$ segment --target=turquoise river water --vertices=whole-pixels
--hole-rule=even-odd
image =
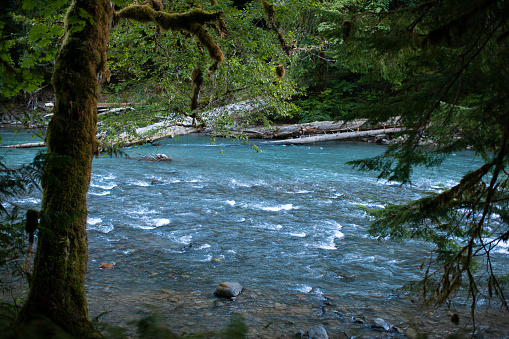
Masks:
[[[102,157],[94,160],[88,203],[89,262],[87,284],[91,318],[107,311],[99,320],[129,328],[129,320],[138,319],[150,310],[158,312],[176,333],[221,330],[234,312],[244,314],[252,337],[268,338],[289,337],[314,325],[323,325],[332,337],[403,337],[412,333],[428,333],[431,337],[471,328],[466,315],[458,327],[447,321],[448,310],[426,311],[405,297],[400,288],[409,281],[419,279],[422,273],[418,268],[432,247],[422,242],[379,241],[365,234],[370,220],[359,206],[382,207],[374,198],[390,202],[401,202],[421,196],[424,192],[441,190],[457,183],[462,174],[479,166],[481,162],[469,151],[457,153],[438,170],[416,169],[412,186],[401,187],[398,183],[377,180],[376,173],[361,173],[346,165],[345,161],[372,156],[383,152],[385,146],[352,142],[330,142],[300,146],[259,146],[264,153],[257,153],[248,148],[220,138],[213,146],[208,137],[197,133],[161,142],[158,146],[126,149],[128,155],[164,153],[174,159],[170,162],[149,162],[136,159]],[[235,301],[221,300],[213,296],[214,286],[223,281],[238,281],[245,287],[244,291]],[[10,166],[30,161],[39,149],[0,149]],[[497,316],[486,311],[485,324],[479,331],[479,337],[502,337],[509,333],[492,321]],[[3,144],[31,141],[29,133],[2,129]],[[40,192],[15,200],[27,208],[39,208]],[[372,327],[372,320],[379,317],[398,328],[389,331]],[[507,246],[494,255],[501,269],[507,270]],[[116,264],[112,270],[99,269],[102,263]],[[455,312],[463,312],[464,305],[459,303]]]

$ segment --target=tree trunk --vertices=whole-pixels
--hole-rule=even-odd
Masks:
[[[55,91],[56,100],[55,113],[47,129],[46,141],[48,153],[41,181],[43,192],[40,217],[41,221],[39,230],[33,275],[30,282],[30,292],[18,319],[18,324],[25,324],[39,317],[44,317],[74,336],[79,337],[97,336],[88,320],[88,310],[84,285],[88,254],[88,247],[86,227],[87,209],[87,193],[89,188],[93,156],[97,153],[98,143],[96,139],[97,107],[98,92],[103,75],[106,69],[106,51],[109,34],[108,30],[114,9],[107,0],[89,0],[85,1],[73,0],[67,14],[65,35],[57,57],[52,80]],[[83,22],[83,29],[78,29],[77,24],[71,25],[79,19]]]

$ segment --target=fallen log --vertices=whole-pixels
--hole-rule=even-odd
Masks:
[[[173,138],[177,136],[198,132],[197,128],[190,126],[186,126],[174,125],[166,126],[167,122],[162,122],[153,124],[146,127],[136,129],[136,136],[130,136],[126,133],[123,133],[109,144],[102,145],[102,149],[114,148],[118,148],[141,145],[147,144],[166,139]]]
[[[25,148],[40,147],[44,147],[46,146],[45,142],[38,142],[36,143],[21,143],[13,145],[4,145],[0,146],[2,148]]]
[[[374,136],[379,134],[394,133],[400,132],[404,128],[385,128],[387,129],[367,130],[363,131],[343,132],[331,134],[316,135],[312,136],[288,139],[267,141],[259,143],[257,145],[271,145],[294,144],[304,144],[320,142],[326,141],[346,139],[362,137],[367,136]]]
[[[282,125],[276,125],[271,128],[267,128],[263,126],[258,127],[236,128],[231,128],[231,132],[234,134],[252,138],[273,139],[282,139],[305,135],[309,135],[325,133],[331,133],[356,130],[360,128],[365,124],[367,120],[363,119],[346,122],[342,121],[320,121],[300,124]]]

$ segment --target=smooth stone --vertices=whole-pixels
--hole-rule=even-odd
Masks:
[[[352,319],[353,322],[356,323],[362,324],[366,322],[368,320],[362,316],[353,316]]]
[[[215,291],[214,294],[220,297],[232,298],[237,296],[242,292],[243,288],[243,287],[240,283],[236,282],[224,282],[226,283],[221,283],[217,286]]]
[[[374,320],[373,318],[372,327],[375,328],[382,328],[388,331],[389,331],[391,327],[390,327],[384,319],[380,318],[375,318]]]
[[[327,339],[329,338],[327,332],[324,327],[318,325],[308,329],[308,333],[309,339]]]
[[[116,263],[104,263],[99,266],[100,269],[111,270],[114,268],[115,264]]]

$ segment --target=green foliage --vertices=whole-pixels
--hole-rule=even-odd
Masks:
[[[63,35],[61,8],[62,4],[58,1],[48,2],[48,7],[42,6],[34,1],[27,1],[22,8],[20,3],[12,1],[0,17],[0,55],[0,97],[11,97],[22,91],[31,92],[37,90],[51,72],[53,61],[57,51],[58,38]]]
[[[256,26],[264,15],[260,2],[253,2],[243,11],[222,3],[212,6],[209,1],[200,1],[202,9],[212,11],[219,10],[223,11],[228,34],[218,34],[214,26],[207,27],[223,51],[225,60],[215,72],[204,72],[204,79],[197,104],[197,110],[191,110],[191,99],[194,85],[191,78],[192,71],[197,68],[202,70],[210,69],[211,65],[207,51],[191,34],[180,32],[159,32],[153,24],[141,25],[121,21],[111,33],[108,51],[108,66],[111,72],[111,81],[104,86],[103,92],[111,95],[114,100],[142,103],[146,104],[145,108],[137,106],[137,113],[101,116],[104,125],[102,129],[110,137],[124,131],[134,136],[135,128],[147,125],[163,118],[168,119],[168,124],[190,124],[185,118],[192,115],[197,118],[216,107],[250,99],[255,106],[266,107],[252,112],[224,112],[207,118],[206,123],[229,134],[228,126],[236,123],[233,116],[245,115],[244,120],[245,125],[252,122],[268,123],[274,118],[291,114],[296,109],[289,101],[296,92],[296,84],[288,77],[277,79],[275,66],[287,63],[288,58],[281,49],[272,32]],[[188,5],[184,3],[173,3],[164,11],[177,12],[188,10]],[[278,12],[283,19],[292,13]]]
[[[0,290],[6,291],[11,289],[11,279],[27,278],[30,271],[27,266],[26,258],[27,244],[25,232],[25,227],[24,214],[17,205],[12,203],[11,199],[17,197],[25,195],[38,187],[38,183],[41,171],[41,156],[37,156],[31,164],[15,169],[11,169],[6,166],[3,159],[0,159],[0,268],[3,272],[2,276],[8,280],[0,280]]]
[[[297,116],[300,123],[316,121],[337,120],[345,120],[350,118],[358,104],[356,96],[354,94],[358,89],[359,85],[353,82],[349,82],[344,80],[329,85],[326,89],[317,93],[309,93],[307,98],[300,99],[295,102],[301,110]]]
[[[395,8],[389,8],[387,1],[330,1],[324,4],[324,16],[328,19],[319,29],[335,42],[334,57],[350,70],[362,74],[361,80],[390,84],[385,95],[378,101],[360,108],[359,115],[376,124],[397,117],[403,128],[401,142],[389,147],[382,156],[350,162],[361,170],[379,171],[379,177],[409,184],[414,166],[434,167],[455,152],[467,148],[471,149],[486,162],[474,172],[465,174],[460,182],[452,188],[405,204],[388,205],[383,209],[369,211],[375,219],[369,232],[374,236],[399,240],[420,239],[434,243],[436,256],[425,267],[424,277],[419,286],[423,296],[429,303],[438,305],[455,296],[458,291],[464,289],[472,299],[472,312],[479,297],[496,298],[508,309],[505,293],[506,288],[492,262],[494,250],[509,238],[508,200],[509,110],[507,103],[509,84],[503,80],[509,72],[509,66],[505,61],[509,56],[508,40],[509,28],[506,24],[509,13],[509,4],[505,1],[405,1]]]

